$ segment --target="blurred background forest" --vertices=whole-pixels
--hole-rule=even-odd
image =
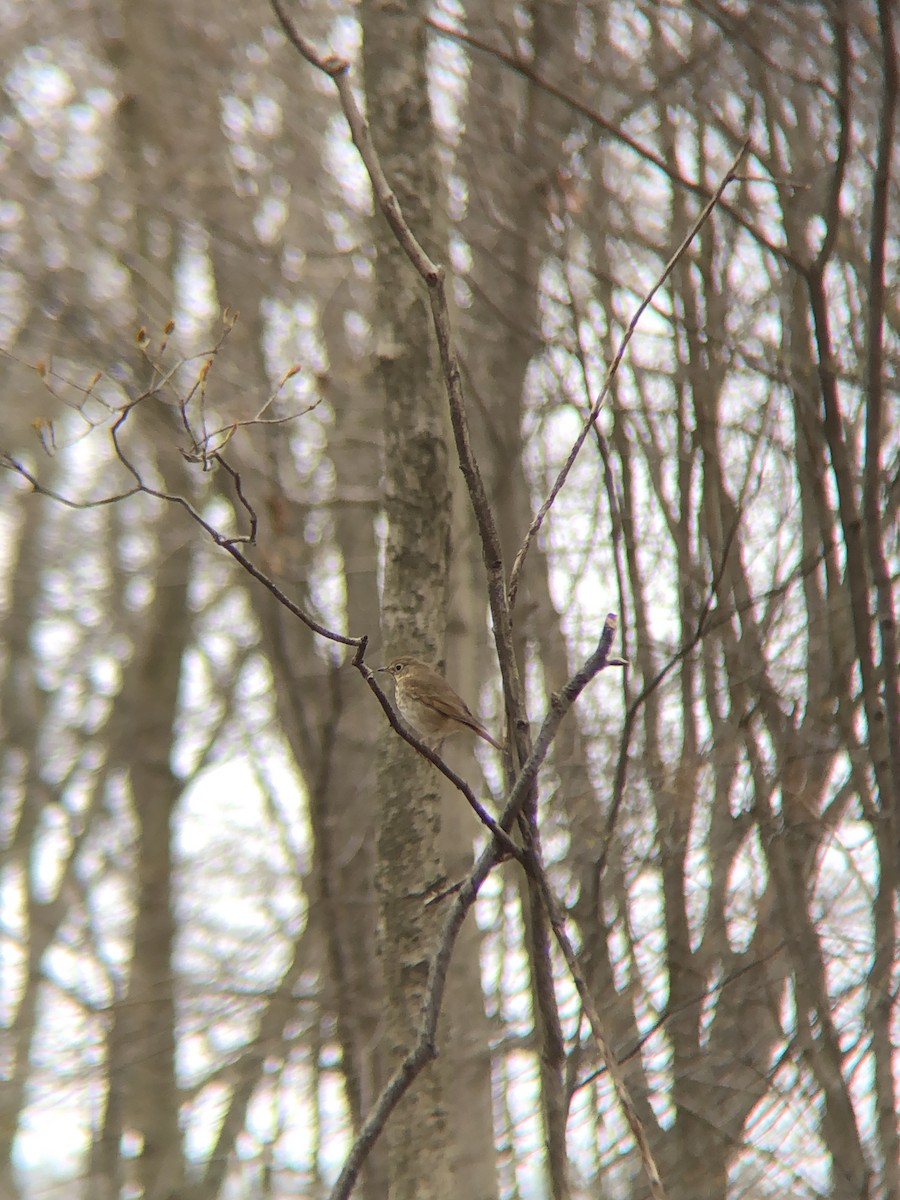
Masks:
[[[416,430],[392,408],[396,360],[430,351],[420,327],[390,308],[406,288],[425,294],[405,263],[390,283],[383,223],[330,82],[284,39],[272,10],[260,0],[37,0],[0,6],[0,1196],[148,1200],[327,1196],[353,1135],[385,1082],[395,1048],[386,1036],[386,970],[401,954],[385,899],[393,876],[388,799],[411,779],[432,781],[428,812],[443,874],[465,873],[483,830],[459,796],[433,782],[390,731],[348,653],[314,635],[230,559],[180,505],[143,494],[96,505],[133,487],[109,429],[130,404],[120,443],[152,489],[179,496],[218,531],[245,533],[250,522],[228,470],[203,456],[221,447],[259,521],[253,562],[304,609],[330,627],[371,639],[370,659],[426,646],[499,737],[503,719],[480,547],[444,417],[432,420],[434,492],[407,487],[441,583],[392,585],[391,535]],[[426,73],[433,120],[413,87],[396,126],[435,165],[427,195],[385,143],[385,167],[412,225],[437,261],[446,262],[472,440],[509,565],[594,401],[632,313],[749,137],[739,175],[646,311],[589,438],[524,567],[512,630],[535,723],[549,700],[617,612],[625,671],[603,673],[562,726],[540,778],[540,822],[549,877],[672,1200],[769,1197],[900,1198],[899,696],[896,616],[900,572],[897,60],[894,0],[500,0],[433,5],[305,1],[289,9],[298,30],[351,60],[378,141],[381,103],[401,60]],[[457,942],[440,1026],[427,1136],[409,1121],[407,1145],[435,1181],[431,1194],[492,1199],[648,1195],[641,1163],[596,1053],[576,993],[555,951],[543,962],[521,870],[493,871]],[[428,1195],[422,1183],[403,1190],[396,1144],[375,1146],[354,1195]],[[498,757],[460,750],[455,761],[495,811],[504,796]],[[397,646],[397,629],[430,613],[428,630]],[[69,503],[35,493],[22,471]]]

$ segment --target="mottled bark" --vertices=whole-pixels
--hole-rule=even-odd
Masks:
[[[422,285],[381,216],[375,215],[375,350],[385,406],[385,509],[388,522],[382,614],[385,654],[417,653],[434,659],[442,654],[445,636],[450,527],[448,459],[443,397],[436,368],[427,298]],[[406,1050],[418,1025],[429,959],[440,912],[423,904],[444,878],[439,853],[439,794],[434,770],[396,738],[384,737],[378,764],[377,877],[381,903],[381,954],[385,983],[384,1034],[392,1066]],[[426,83],[424,5],[368,0],[361,8],[364,74],[368,115],[382,164],[408,222],[428,252],[442,258],[434,138]],[[424,1200],[451,1195],[443,1073],[440,1062],[425,1072],[395,1111],[388,1130],[390,1193],[393,1200]]]

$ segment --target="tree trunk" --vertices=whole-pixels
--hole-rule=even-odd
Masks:
[[[450,527],[448,460],[444,400],[436,369],[427,298],[423,286],[381,216],[376,213],[376,351],[385,404],[385,475],[387,530],[383,608],[384,643],[387,654],[412,653],[434,659],[442,654],[445,636]],[[386,987],[385,1036],[392,1067],[408,1050],[420,1024],[425,982],[441,909],[423,907],[430,893],[440,887],[444,874],[439,853],[439,790],[434,770],[391,733],[382,733],[378,770],[377,877],[381,900],[381,954]],[[440,255],[442,237],[435,216],[439,202],[433,134],[426,79],[424,4],[368,0],[362,5],[363,57],[368,115],[382,164],[408,222],[430,253]],[[443,1074],[440,1061],[426,1070],[400,1104],[387,1130],[392,1200],[426,1200],[451,1195]]]

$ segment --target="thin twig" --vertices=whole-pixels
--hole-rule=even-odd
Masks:
[[[70,509],[81,510],[104,506],[123,501],[143,491],[143,486],[136,486],[125,491],[87,501],[78,501],[43,485],[23,463],[6,451],[0,451],[0,466],[12,471],[19,475],[28,483],[35,494],[42,495]]]
[[[749,137],[743,143],[719,184],[684,238],[668,261],[659,277],[641,302],[631,319],[608,370],[601,389],[547,497],[532,521],[513,563],[508,586],[508,601],[510,610],[514,607],[520,574],[530,546],[555,500],[564,485],[574,463],[599,413],[641,317],[669,276],[717,205],[723,192],[733,178],[749,144]]]
[[[184,496],[154,488],[147,484],[125,454],[117,438],[118,431],[130,408],[117,421],[111,433],[118,456],[135,481],[134,486],[122,491],[95,499],[84,501],[75,500],[43,485],[25,465],[8,453],[0,451],[0,465],[14,471],[27,481],[34,492],[72,509],[88,509],[121,502],[138,494],[144,494],[167,503],[179,505],[204,530],[217,546],[221,547],[286,608],[313,632],[330,641],[356,648],[365,642],[365,638],[347,636],[329,628],[311,616],[292,600],[239,549],[238,543],[247,539],[227,536],[204,518]]]

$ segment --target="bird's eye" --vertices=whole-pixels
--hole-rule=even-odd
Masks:
[[[402,664],[396,663],[392,668],[395,674],[400,674],[402,670]]]

